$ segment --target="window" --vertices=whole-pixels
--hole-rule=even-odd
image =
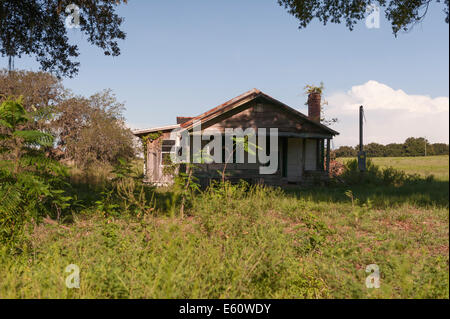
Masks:
[[[175,144],[175,140],[163,140],[162,142],[161,161],[161,165],[164,166],[170,165],[172,164],[171,155],[173,148],[173,147]]]

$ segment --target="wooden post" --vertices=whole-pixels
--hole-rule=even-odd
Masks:
[[[149,153],[148,146],[148,140],[146,140],[142,143],[145,143],[145,145],[143,145],[143,154],[144,158],[143,169],[144,180],[148,179],[147,178],[147,169]]]
[[[326,151],[325,147],[326,147],[325,143],[325,139],[322,139],[321,142],[321,168],[324,172],[326,170],[325,166],[326,162]]]
[[[325,144],[325,140],[323,139],[318,139],[318,146],[319,150],[318,155],[318,170],[323,171],[325,170],[325,149],[324,151]]]
[[[321,141],[320,139],[316,139],[315,141],[316,147],[316,170],[322,170],[321,163]]]
[[[326,171],[328,175],[330,172],[330,139],[327,139],[326,152]]]
[[[288,138],[286,137],[281,137],[282,144],[281,142],[282,148],[282,177],[288,178],[287,177],[287,161],[288,149],[287,151],[288,143]]]
[[[301,161],[302,169],[302,178],[304,178],[305,169],[306,155],[306,139],[303,139],[302,142],[302,157]]]

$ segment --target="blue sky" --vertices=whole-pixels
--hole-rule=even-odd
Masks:
[[[298,30],[298,22],[273,0],[254,0],[202,1],[198,0],[150,1],[131,0],[128,5],[120,6],[119,13],[126,18],[123,27],[128,37],[121,44],[122,55],[114,58],[104,56],[100,49],[89,46],[77,29],[68,30],[71,40],[80,45],[80,71],[76,79],[64,79],[64,84],[78,94],[89,95],[106,88],[112,88],[120,101],[125,101],[127,121],[134,129],[174,123],[176,116],[194,116],[255,87],[305,113],[305,96],[301,93],[304,84],[325,82],[325,95],[332,101],[351,104],[338,98],[346,95],[348,99],[355,98],[349,92],[354,88],[372,81],[409,95],[426,96],[430,101],[443,96],[444,113],[448,114],[449,74],[449,27],[444,21],[442,6],[434,3],[424,22],[416,26],[413,31],[393,36],[389,25],[382,17],[380,29],[367,29],[362,21],[352,32],[343,25],[312,23],[305,29]],[[341,123],[341,136],[335,140],[337,144],[353,143],[353,117]],[[15,61],[15,68],[37,70],[38,66],[32,59],[24,58]],[[374,133],[373,138],[388,141],[401,138],[394,131]],[[448,122],[443,122],[444,129],[430,139],[448,141]],[[330,112],[339,118],[340,105],[330,105]],[[384,116],[374,112],[368,123],[374,124]],[[7,66],[7,59],[1,58],[1,64]],[[415,130],[409,130],[408,135],[415,135]]]

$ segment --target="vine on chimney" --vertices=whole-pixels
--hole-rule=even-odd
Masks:
[[[309,95],[315,93],[322,95],[323,91],[325,90],[324,83],[321,81],[319,86],[317,86],[312,84],[308,84],[303,88],[306,95]],[[321,105],[321,117],[320,122],[326,126],[330,126],[338,122],[338,118],[333,118],[329,119],[325,118],[324,113],[324,105],[328,105],[328,101],[322,98]],[[305,105],[309,104],[305,101]]]
[[[322,82],[321,81],[320,86],[311,85],[309,84],[305,85],[304,89],[305,93],[306,94],[308,95],[313,93],[317,93],[322,94],[325,88],[324,87],[324,83]]]

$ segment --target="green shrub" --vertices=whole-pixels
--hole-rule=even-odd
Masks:
[[[0,242],[13,244],[21,234],[25,223],[32,221],[36,222],[44,216],[59,219],[64,210],[68,208],[71,197],[66,195],[63,189],[67,172],[66,168],[59,163],[46,156],[45,149],[53,145],[53,136],[45,132],[24,129],[24,125],[34,120],[33,114],[25,111],[20,100],[6,100],[0,106],[0,235]]]
[[[340,177],[349,185],[366,184],[382,186],[401,186],[406,183],[415,182],[421,178],[417,175],[407,174],[404,172],[393,167],[381,168],[373,163],[370,159],[367,160],[366,167],[366,171],[360,173],[357,160],[353,159],[345,162],[345,167],[344,172]]]

